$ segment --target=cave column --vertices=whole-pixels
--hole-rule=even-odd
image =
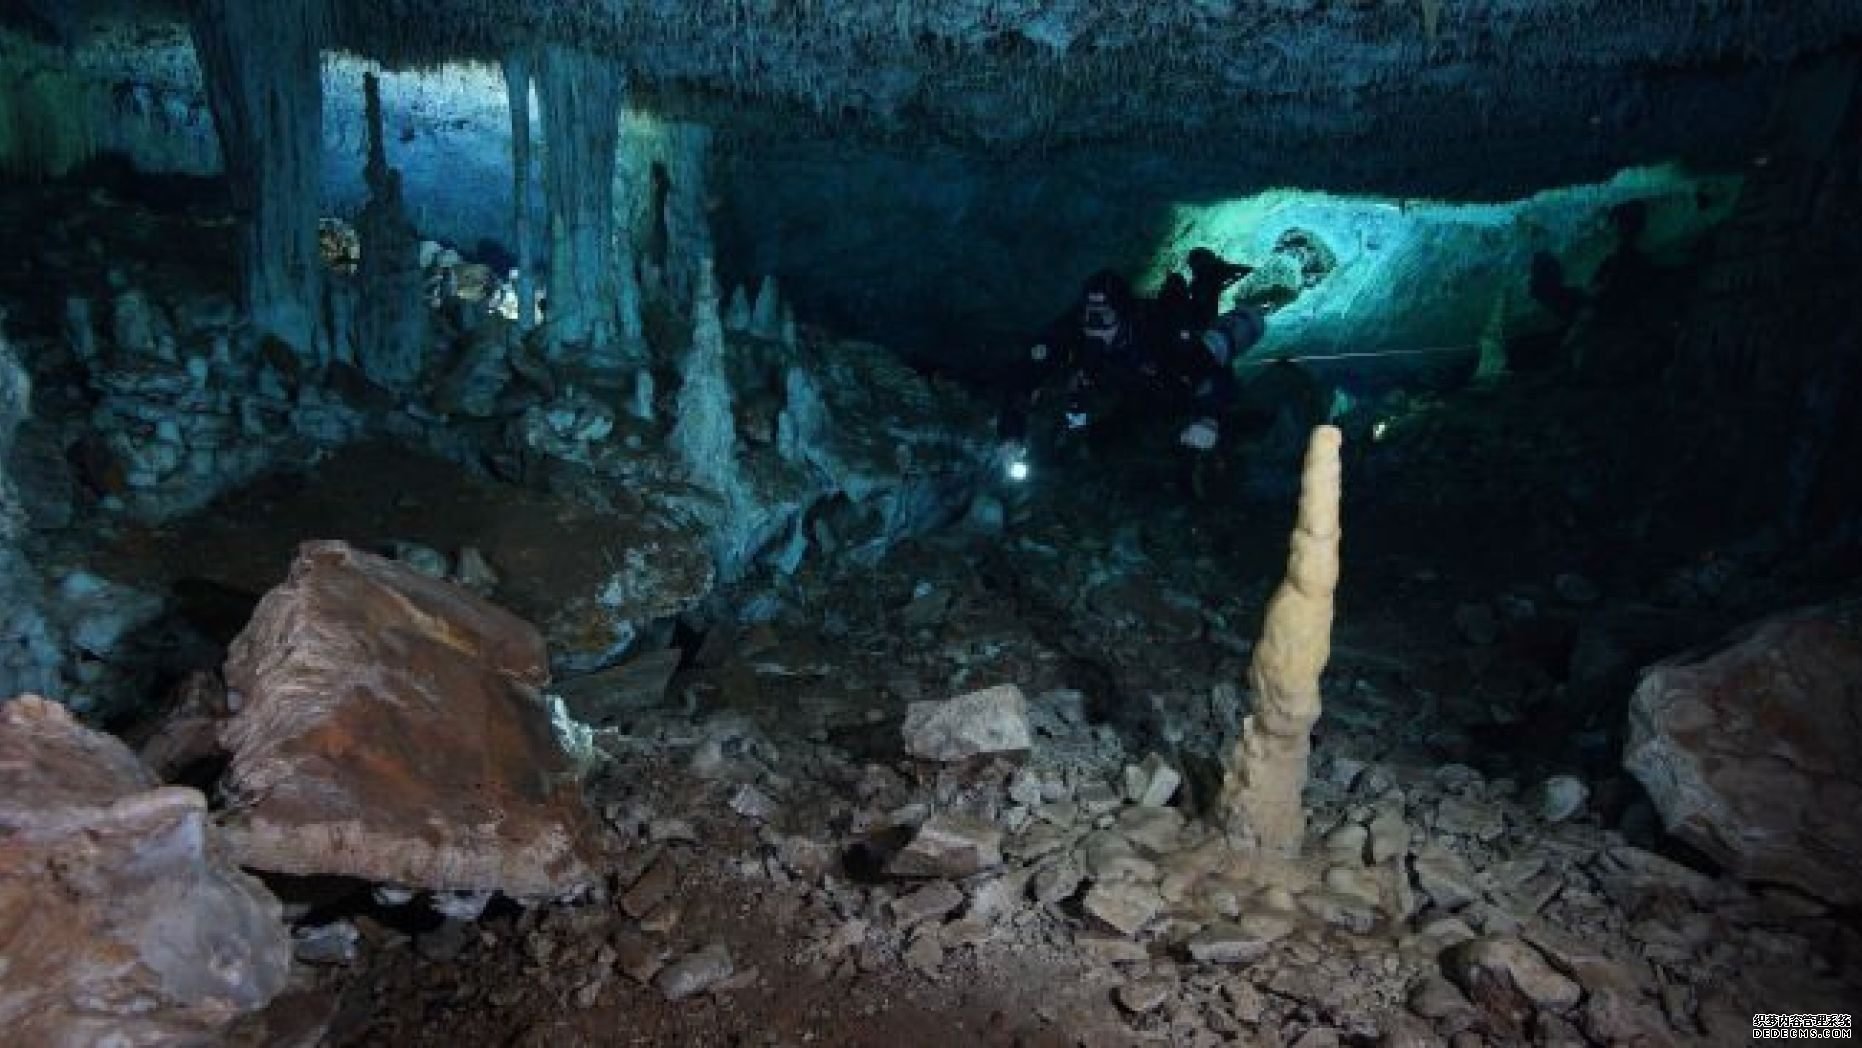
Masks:
[[[625,77],[611,58],[553,45],[542,48],[537,59],[536,83],[544,134],[543,178],[550,225],[551,265],[547,315],[550,353],[559,360],[574,357],[578,363],[604,370],[621,370],[641,364],[645,357],[635,282],[621,270],[632,261],[616,234],[614,184]]]
[[[671,301],[689,309],[699,286],[699,269],[713,259],[713,240],[708,218],[709,184],[709,161],[712,138],[711,128],[699,124],[678,123],[669,128],[665,163],[668,185],[661,218],[666,234],[665,285]]]
[[[243,294],[255,337],[279,339],[306,361],[316,362],[326,354],[318,321],[322,273],[317,234],[322,116],[320,52],[328,33],[324,0],[198,0],[193,9],[191,29],[221,147],[231,196],[243,222]]]

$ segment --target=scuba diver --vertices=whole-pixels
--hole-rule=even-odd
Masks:
[[[1581,380],[1595,382],[1621,382],[1652,378],[1666,367],[1674,352],[1677,287],[1670,273],[1657,263],[1641,243],[1649,218],[1647,202],[1631,199],[1611,207],[1607,217],[1617,242],[1594,274],[1584,307],[1566,336],[1571,371]]]
[[[1078,301],[1028,350],[1012,379],[998,427],[1003,459],[1013,480],[1025,477],[1029,413],[1050,386],[1063,389],[1063,441],[1118,432],[1139,415],[1164,413],[1192,419],[1178,432],[1177,444],[1194,452],[1212,452],[1220,439],[1220,417],[1234,400],[1236,383],[1229,365],[1238,353],[1260,336],[1260,314],[1238,308],[1235,321],[1205,332],[1193,323],[1193,282],[1168,279],[1158,299],[1148,304],[1139,300],[1121,275],[1106,269],[1087,279]]]
[[[1236,282],[1253,272],[1253,267],[1226,261],[1207,248],[1199,247],[1189,251],[1186,262],[1191,274],[1188,284],[1193,326],[1199,330],[1208,329],[1220,312],[1220,300],[1223,293]]]

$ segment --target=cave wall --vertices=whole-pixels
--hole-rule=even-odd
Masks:
[[[945,364],[984,367],[1068,306],[1085,276],[1104,265],[1119,268],[1144,289],[1154,289],[1194,246],[1208,246],[1231,258],[1266,267],[1281,235],[1302,230],[1323,241],[1336,261],[1331,273],[1274,316],[1257,356],[1450,349],[1470,353],[1501,299],[1514,335],[1554,323],[1526,292],[1531,255],[1545,249],[1565,262],[1568,279],[1584,285],[1614,243],[1607,212],[1626,199],[1649,202],[1652,222],[1643,244],[1669,262],[1684,263],[1706,232],[1727,215],[1738,198],[1739,176],[1693,173],[1670,167],[1627,171],[1607,180],[1494,203],[1326,194],[1248,183],[1221,169],[1139,151],[1088,151],[999,165],[962,153],[855,152],[830,143],[795,143],[729,155],[720,223],[721,257],[738,274],[778,273],[805,317],[915,351]]]

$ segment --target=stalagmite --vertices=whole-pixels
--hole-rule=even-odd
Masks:
[[[784,302],[783,306],[780,337],[782,345],[792,354],[798,351],[800,346],[799,327],[792,308],[789,303]]]
[[[625,296],[614,226],[613,188],[621,103],[624,95],[623,73],[611,58],[551,45],[542,49],[536,74],[545,137],[544,182],[550,219],[551,263],[549,305],[549,346],[558,359],[574,354],[580,364],[615,371],[635,365],[645,356],[639,333],[637,292]],[[621,312],[631,306],[636,316],[624,319]]]
[[[317,233],[322,116],[320,49],[328,34],[327,5],[320,0],[203,0],[194,6],[192,32],[224,158],[227,181],[236,208],[244,217],[244,293],[255,336],[280,339],[306,360],[322,356],[317,319],[321,275]]]
[[[736,469],[736,440],[731,391],[724,367],[725,342],[717,307],[717,297],[712,265],[708,259],[700,266],[694,302],[694,326],[691,350],[685,361],[677,405],[677,421],[671,436],[672,445],[695,484],[730,498],[740,485]]]
[[[1269,603],[1259,643],[1255,647],[1249,675],[1255,710],[1244,722],[1221,795],[1231,838],[1242,839],[1267,852],[1283,856],[1298,855],[1306,826],[1302,795],[1307,776],[1311,731],[1321,712],[1320,677],[1329,657],[1334,591],[1338,577],[1339,507],[1341,494],[1340,429],[1324,425],[1313,430],[1303,470],[1299,507],[1285,579]]]
[[[531,83],[529,60],[522,52],[507,56],[503,66],[512,129],[513,205],[513,231],[517,260],[518,321],[520,330],[528,331],[536,325],[535,287],[530,224],[531,189],[530,123]]]
[[[737,333],[747,332],[751,324],[752,314],[748,297],[743,286],[739,285],[732,290],[723,318],[723,325],[727,330]]]
[[[358,356],[364,373],[387,389],[410,392],[420,372],[426,340],[427,313],[423,303],[423,275],[419,263],[420,239],[406,213],[402,197],[400,173],[388,165],[385,154],[379,80],[374,74],[365,75],[368,158],[364,174],[371,196],[358,218],[357,229],[362,244],[358,271],[361,307],[358,322]]]
[[[759,288],[752,311],[748,332],[756,337],[774,340],[781,335],[781,303],[777,281],[773,275],[766,275]]]

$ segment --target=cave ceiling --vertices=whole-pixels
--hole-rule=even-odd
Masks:
[[[1096,0],[329,0],[330,45],[403,67],[467,58],[490,60],[536,45],[575,46],[609,53],[628,68],[635,103],[746,135],[862,138],[911,147],[948,147],[1014,157],[1087,147],[1137,150],[1251,181],[1416,195],[1498,196],[1603,175],[1628,165],[1675,160],[1722,167],[1749,161],[1776,119],[1771,102],[1796,68],[1862,48],[1862,2],[1830,0]],[[180,4],[24,0],[14,15],[43,33],[74,33],[99,13],[180,14]]]

